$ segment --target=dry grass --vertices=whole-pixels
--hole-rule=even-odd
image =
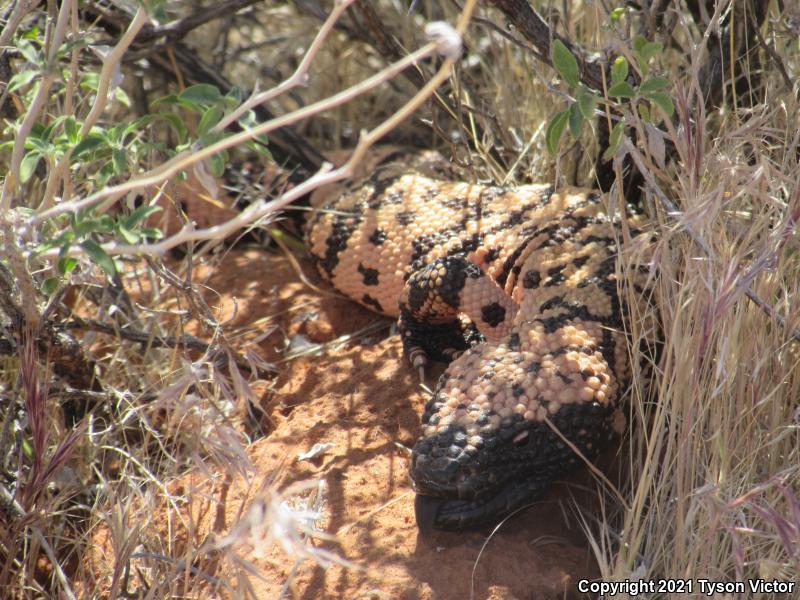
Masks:
[[[654,295],[664,343],[650,391],[640,378],[632,393],[629,507],[607,524],[614,538],[599,561],[608,579],[667,577],[727,581],[761,578],[796,581],[800,572],[799,465],[797,401],[800,385],[798,327],[798,248],[794,225],[800,215],[800,192],[796,172],[799,124],[797,100],[775,75],[766,85],[766,101],[749,111],[713,113],[698,123],[681,114],[682,128],[671,138],[683,160],[667,171],[650,168],[655,184],[646,193],[657,215],[658,239],[653,248]],[[696,106],[704,89],[694,70],[677,85],[677,106]],[[747,298],[748,288],[767,304],[766,309]],[[667,195],[678,211],[667,211],[659,195]],[[633,323],[634,340],[646,332],[640,323]]]
[[[649,162],[645,201],[658,233],[652,248],[652,314],[638,315],[631,325],[633,348],[653,337],[653,315],[660,321],[662,346],[657,357],[639,363],[629,397],[631,427],[623,449],[625,506],[606,489],[604,516],[582,515],[604,578],[800,579],[800,343],[791,337],[800,327],[800,256],[795,225],[800,216],[800,181],[797,176],[800,106],[775,69],[766,74],[766,101],[749,111],[720,111],[689,118],[680,108],[696,106],[705,88],[683,53],[669,50],[661,61],[662,73],[676,83],[674,96],[682,126],[670,133],[680,159],[666,169]],[[77,595],[119,597],[136,588],[146,597],[198,596],[209,584],[232,597],[254,595],[234,539],[193,547],[195,525],[184,509],[194,494],[206,494],[209,488],[173,489],[171,482],[191,469],[216,482],[250,472],[245,448],[260,433],[249,415],[254,386],[269,384],[218,364],[230,334],[194,298],[141,264],[127,271],[126,284],[142,307],[140,328],[164,335],[182,335],[190,322],[214,344],[215,354],[189,357],[185,351],[150,348],[99,334],[85,334],[82,343],[103,371],[103,386],[114,393],[114,402],[93,411],[78,431],[54,417],[67,392],[47,393],[48,372],[29,355],[2,358],[0,444],[3,472],[18,474],[15,504],[3,486],[0,589],[17,598],[73,589]],[[562,144],[562,153],[555,162],[544,150],[544,123],[562,104],[550,69],[479,22],[471,26],[468,57],[453,85],[463,116],[453,121],[436,112],[435,127],[447,132],[447,144],[418,118],[396,131],[395,140],[438,145],[472,167],[476,177],[512,182],[538,179],[592,185],[590,133],[577,145]],[[259,46],[242,54],[230,77],[285,77],[297,62],[289,60],[312,38],[320,22],[287,3],[257,13],[259,21],[240,33]],[[410,84],[399,80],[379,92],[304,125],[303,134],[326,150],[354,142],[359,129],[378,122],[402,103]],[[317,60],[310,87],[282,99],[284,110],[327,96],[384,66],[374,51],[339,36]],[[297,535],[281,537],[291,554],[324,562],[334,557],[312,552],[304,542],[313,535],[318,488],[292,490],[311,503],[293,512],[267,486],[262,513],[249,513],[235,532],[244,538],[265,524],[267,540],[279,539],[277,524]],[[597,3],[576,3],[560,28],[589,48],[623,45]],[[418,25],[424,14],[453,21],[458,12],[450,3],[420,2],[417,15],[405,22],[401,2],[376,2],[388,22],[402,21],[395,32],[406,48],[418,47]],[[105,574],[86,570],[82,557],[97,529],[104,529],[116,561]],[[800,57],[785,33],[774,42],[790,73],[800,72]],[[238,575],[224,582],[205,575],[205,566],[229,560]],[[73,304],[99,320],[108,316],[110,300],[94,305],[81,297]],[[148,527],[155,513],[166,513],[172,535],[161,537]],[[749,288],[783,323],[746,297]],[[637,256],[624,252],[621,270]],[[678,42],[687,43],[688,32],[677,30]],[[666,210],[664,197],[678,210]]]
[[[653,345],[654,315],[661,324],[661,345],[655,358],[631,350],[638,369],[631,389],[628,438],[622,448],[624,506],[609,492],[603,516],[583,514],[604,580],[683,578],[728,581],[761,578],[795,582],[800,576],[800,459],[798,403],[800,392],[800,308],[800,264],[795,226],[800,216],[800,182],[796,173],[800,146],[800,105],[774,67],[765,78],[765,101],[749,110],[704,112],[700,120],[680,108],[701,106],[707,86],[698,77],[699,57],[667,51],[660,62],[663,75],[674,81],[680,128],[669,130],[680,160],[663,169],[648,155],[645,205],[654,218],[657,235],[652,248],[652,314],[637,315],[631,325],[632,349]],[[495,180],[552,179],[583,185],[593,184],[585,147],[562,144],[562,154],[554,165],[544,149],[543,122],[562,106],[557,96],[549,93],[552,73],[498,39],[483,43],[474,78],[497,120],[495,131],[511,132],[525,143],[515,149],[512,175],[485,161]],[[599,7],[572,3],[571,20],[562,27],[586,47],[620,47],[624,42],[606,28]],[[777,37],[778,52],[790,73],[797,73],[800,64],[788,38]],[[623,254],[621,270],[641,259],[640,248]],[[693,32],[679,27],[675,35],[685,44]],[[748,289],[766,304],[766,309],[747,297]],[[634,291],[628,284],[629,304],[635,306]],[[644,124],[635,119],[630,123],[642,133]],[[470,140],[480,150],[483,140]]]
[[[605,580],[677,578],[728,581],[758,578],[796,581],[800,575],[800,462],[798,403],[800,392],[800,340],[792,338],[800,329],[800,264],[795,225],[800,216],[800,181],[797,177],[800,113],[797,99],[774,69],[767,77],[765,101],[751,110],[713,112],[700,119],[679,112],[682,127],[670,132],[680,160],[664,170],[648,159],[649,185],[645,187],[645,203],[655,219],[656,239],[652,249],[653,314],[638,316],[631,325],[632,349],[652,344],[654,314],[662,326],[657,360],[632,350],[632,361],[640,360],[630,395],[629,434],[621,451],[627,485],[622,488],[625,507],[609,492],[602,520],[592,513],[583,516]],[[528,140],[512,178],[522,181],[532,172],[538,180],[552,177],[553,164],[544,150],[541,124],[561,106],[554,95],[547,94],[551,73],[527,62],[507,44],[484,44],[480,64],[487,69],[475,77],[495,92],[493,110],[502,128]],[[676,107],[701,105],[705,87],[682,54],[666,52],[661,63],[662,73],[676,83]],[[621,45],[622,41],[604,28],[596,6],[573,6],[572,19],[564,28],[587,47]],[[563,145],[554,176],[573,184],[592,185],[583,149],[578,153]],[[800,69],[798,58],[778,51],[791,74]],[[642,258],[639,251],[623,253],[622,271]],[[767,304],[766,310],[747,297],[748,288]],[[792,43],[778,37],[779,48],[789,49]],[[631,307],[637,292],[626,286]],[[666,210],[662,197],[668,199],[677,211]],[[494,179],[505,180],[505,173],[493,171]],[[685,42],[691,32],[675,32]],[[536,98],[519,106],[518,98]],[[642,132],[645,126],[636,120],[632,124]]]

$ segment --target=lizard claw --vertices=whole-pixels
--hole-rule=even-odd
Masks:
[[[427,358],[425,353],[423,349],[419,348],[414,348],[410,354],[410,360],[413,368],[417,369],[420,377],[420,381],[424,381],[424,368],[427,363]]]

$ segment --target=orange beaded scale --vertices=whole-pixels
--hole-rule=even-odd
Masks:
[[[580,460],[573,448],[590,459],[613,437],[615,413],[631,370],[622,319],[628,310],[617,294],[615,229],[619,222],[605,214],[599,193],[581,189],[556,189],[547,185],[500,187],[435,179],[390,162],[311,216],[307,232],[308,245],[320,271],[335,287],[371,309],[398,318],[405,351],[413,365],[421,368],[429,358],[451,361],[424,410],[421,436],[413,448],[411,475],[417,491],[416,511],[419,528],[458,529],[498,519],[530,501],[545,485]],[[633,236],[646,236],[644,218],[632,213],[626,218]]]

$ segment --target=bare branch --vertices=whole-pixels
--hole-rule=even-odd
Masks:
[[[5,178],[0,196],[0,217],[9,210],[11,203],[11,197],[17,187],[21,163],[23,158],[25,143],[33,127],[46,103],[50,100],[50,88],[57,76],[54,64],[56,54],[64,39],[71,10],[73,0],[65,0],[61,3],[55,28],[49,41],[50,49],[38,91],[25,116],[16,135],[12,151],[9,171]],[[7,239],[5,244],[12,243]]]
[[[309,48],[306,52],[300,64],[292,75],[278,86],[264,92],[253,95],[233,112],[225,117],[212,129],[216,132],[222,132],[230,125],[235,122],[243,115],[254,107],[265,103],[297,86],[306,84],[308,79],[308,70],[321,47],[344,11],[350,6],[354,0],[342,0],[334,4],[333,10],[323,24]]]
[[[130,46],[137,34],[147,21],[147,14],[144,8],[139,8],[126,31],[115,47],[103,57],[97,92],[92,106],[80,130],[79,134],[82,138],[88,135],[92,128],[97,122],[107,106],[109,93],[115,73],[118,69],[123,56]],[[63,180],[67,172],[74,147],[71,147],[61,158],[50,173],[41,206],[45,208],[50,206],[59,182]]]
[[[601,63],[588,60],[584,51],[567,38],[551,30],[546,22],[526,0],[491,0],[492,4],[498,7],[522,34],[538,50],[536,57],[552,67],[551,54],[551,43],[553,39],[558,39],[563,42],[577,60],[580,68],[580,79],[586,86],[603,93],[603,67]]]
[[[142,43],[149,42],[165,37],[171,43],[181,39],[193,30],[213,20],[234,14],[240,10],[261,2],[264,0],[226,0],[228,1],[214,3],[200,10],[194,10],[188,16],[159,27],[146,27],[138,37],[137,42]]]
[[[9,44],[14,33],[24,17],[35,7],[39,4],[39,0],[17,0],[14,4],[5,26],[0,34],[0,49],[6,48]]]
[[[440,40],[427,45],[360,83],[330,97],[242,132],[230,136],[210,146],[193,151],[187,150],[149,172],[118,185],[105,188],[81,200],[75,200],[61,204],[40,212],[29,221],[28,226],[35,226],[55,216],[93,206],[106,199],[114,201],[131,191],[158,184],[191,166],[224,150],[234,147],[264,134],[343,104],[384,83],[412,64],[438,52],[448,44],[447,40]],[[330,176],[321,181],[316,176],[289,192],[292,200],[325,183],[331,183]],[[416,101],[418,94],[399,111],[403,120],[425,100]],[[261,205],[257,204],[240,215],[233,228],[252,221],[242,219]],[[124,254],[139,254],[130,246],[119,246],[125,249]],[[441,68],[435,80],[440,82],[445,80],[449,71],[442,76]],[[208,239],[187,233],[187,239]],[[332,181],[345,177],[347,173],[339,173]],[[296,194],[297,189],[304,189],[303,194]],[[396,122],[393,116],[386,122]],[[291,199],[271,209],[279,208]],[[152,250],[145,253],[161,253]],[[307,187],[310,182],[314,183],[313,187]],[[449,59],[448,68],[453,63]],[[428,84],[423,90],[430,89]]]
[[[205,342],[199,338],[188,334],[177,336],[161,336],[130,328],[124,328],[90,319],[84,319],[74,315],[71,321],[65,324],[65,328],[71,330],[82,330],[95,331],[129,341],[135,342],[151,348],[180,348],[194,350],[205,354],[212,348],[212,344]],[[234,356],[234,361],[237,367],[248,372],[252,371],[253,367],[244,359],[239,356]],[[220,356],[226,364],[229,353],[222,353]],[[263,376],[267,373],[259,372],[255,375]]]

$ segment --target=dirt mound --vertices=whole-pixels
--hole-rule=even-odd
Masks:
[[[490,538],[491,530],[418,535],[413,509],[413,493],[408,474],[409,450],[417,436],[425,394],[411,369],[404,362],[398,336],[390,336],[388,323],[379,331],[359,336],[321,356],[300,358],[284,363],[274,392],[265,395],[262,405],[277,426],[267,437],[254,442],[247,452],[256,469],[254,476],[211,485],[202,474],[190,474],[170,487],[196,491],[187,505],[193,524],[191,539],[179,541],[199,547],[205,539],[225,539],[268,483],[280,491],[307,480],[323,479],[325,487],[320,525],[339,542],[308,541],[351,561],[355,568],[334,564],[325,570],[307,559],[293,572],[294,559],[278,547],[267,548],[258,544],[243,556],[257,566],[258,576],[250,579],[260,598],[276,598],[292,573],[291,598],[422,598],[453,599],[482,598],[575,598],[577,579],[597,576],[597,569],[570,507],[570,490],[561,484],[534,506],[509,520]],[[233,251],[209,285],[226,293],[223,299],[237,297],[239,325],[283,312],[276,323],[290,338],[305,343],[323,342],[356,331],[380,319],[345,299],[318,293],[301,283],[284,258]],[[166,534],[176,522],[157,516],[151,525]],[[306,461],[297,458],[316,444],[326,444],[324,450]],[[275,340],[265,340],[265,353],[275,357]],[[231,574],[221,565],[213,576],[227,579]],[[431,372],[428,384],[432,386],[438,373]],[[106,549],[102,556],[106,562],[113,555]]]

